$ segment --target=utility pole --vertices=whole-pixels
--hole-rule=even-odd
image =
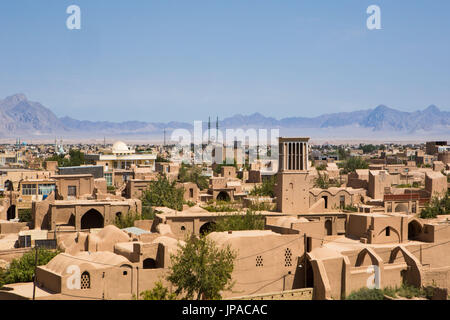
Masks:
[[[36,276],[38,260],[38,248],[35,244],[35,265],[33,281],[33,300],[35,300],[36,283],[37,281]]]
[[[139,300],[139,267],[136,267],[137,273],[137,283],[136,287],[137,285],[137,291],[136,289],[137,293],[137,300]]]
[[[307,236],[305,232],[304,235],[304,268],[304,277],[305,289],[307,286]]]

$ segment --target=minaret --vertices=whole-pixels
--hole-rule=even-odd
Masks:
[[[164,128],[164,142],[163,147],[167,146],[166,145],[166,128]]]
[[[211,117],[209,117],[208,124],[208,145],[210,144],[211,140],[210,133],[211,133],[210,129],[211,131]]]
[[[217,116],[216,125],[216,143],[218,140],[219,125],[219,119]]]

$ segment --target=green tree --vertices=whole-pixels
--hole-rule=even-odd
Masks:
[[[33,277],[35,269],[35,248],[29,252],[24,254],[20,259],[14,259],[6,270],[0,273],[0,287],[6,284],[29,282],[33,281]],[[45,265],[56,256],[60,252],[44,249],[38,249],[38,261],[37,265],[40,266]]]
[[[370,144],[366,145],[360,145],[360,149],[363,150],[364,155],[365,154],[369,154],[379,149],[378,148],[378,147],[374,145]]]
[[[170,160],[166,158],[161,157],[161,155],[157,155],[156,162],[170,162]]]
[[[199,238],[192,236],[186,242],[184,246],[180,245],[178,255],[171,255],[172,265],[170,268],[168,279],[178,289],[174,292],[178,295],[185,294],[185,299],[190,300],[194,299],[201,300],[217,300],[221,299],[221,292],[225,290],[229,290],[233,287],[232,278],[232,274],[234,267],[234,261],[236,257],[236,253],[228,246],[222,249],[217,246],[213,241],[203,236]]]
[[[152,290],[148,290],[141,293],[140,295],[143,300],[176,300],[176,294],[172,293],[170,293],[168,289],[164,287],[161,281],[157,281],[159,282],[156,282],[155,286]]]
[[[256,230],[265,230],[265,218],[260,214],[258,214],[253,211],[248,209],[244,215],[232,215],[220,217],[216,222],[215,226],[213,227],[213,231],[219,232],[230,231]]]
[[[215,167],[214,171],[216,174],[220,174],[221,172],[221,168],[225,166],[232,166],[238,169],[237,162],[235,158],[232,162],[229,158],[228,160],[222,162],[224,163],[220,164],[219,164]]]
[[[363,159],[360,157],[352,157],[347,160],[341,163],[340,166],[343,170],[343,174],[347,174],[351,172],[355,172],[358,169],[368,169],[369,167],[368,163]]]
[[[183,163],[180,169],[179,174],[179,181],[184,183],[185,182],[190,182],[195,183],[198,187],[200,190],[207,189],[209,186],[209,179],[208,177],[203,175],[202,173],[202,169],[199,167],[187,165]]]
[[[65,158],[65,156],[63,155],[56,155],[56,154],[51,157],[48,158],[44,161],[57,161],[59,167],[63,167],[78,166],[83,165],[85,164],[85,160],[84,153],[83,154],[80,150],[76,150],[72,149],[69,152],[69,159]]]
[[[420,216],[423,219],[430,219],[435,218],[439,215],[449,215],[450,213],[450,199],[449,192],[447,192],[444,197],[440,198],[436,196],[431,198],[431,200],[426,205],[424,209],[422,209]]]
[[[143,194],[142,198],[142,202],[143,206],[154,206],[167,207],[176,210],[181,211],[183,207],[184,199],[184,188],[177,188],[176,181],[170,182],[165,175],[160,175],[157,180],[152,182],[149,188]]]
[[[116,216],[114,224],[120,229],[124,229],[126,228],[133,227],[134,226],[134,222],[138,220],[142,220],[142,216],[137,213],[131,212],[130,212],[124,216],[124,217],[120,215],[121,216]]]
[[[20,209],[18,210],[18,214],[20,222],[31,222],[32,220],[32,209],[28,208],[29,209]]]
[[[330,186],[330,182],[328,176],[325,174],[321,174],[318,170],[318,176],[314,181],[314,187],[324,189],[328,189]]]
[[[339,147],[337,150],[337,154],[338,154],[340,160],[345,160],[349,157],[350,153],[350,152],[343,147]]]
[[[250,195],[255,196],[260,196],[275,197],[275,187],[276,181],[275,176],[273,176],[268,179],[264,179],[262,185],[260,186],[255,186],[251,192],[250,191]]]

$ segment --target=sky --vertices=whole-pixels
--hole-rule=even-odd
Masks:
[[[224,118],[236,114],[251,114],[256,112],[279,119],[298,116],[317,116],[325,113],[351,111],[373,108],[381,104],[404,111],[415,111],[433,104],[444,110],[450,110],[450,1],[364,0],[134,0],[1,0],[0,5],[0,99],[16,93],[24,93],[31,101],[39,101],[60,117],[67,116],[80,120],[125,121],[135,120],[153,122],[208,120],[208,116]],[[81,10],[81,30],[68,30],[66,8],[77,4]],[[367,30],[368,6],[376,4],[381,8],[381,30]]]

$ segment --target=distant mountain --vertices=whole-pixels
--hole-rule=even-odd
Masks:
[[[374,109],[328,114],[310,118],[304,117],[291,117],[278,120],[258,113],[247,115],[239,114],[220,120],[220,129],[231,128],[276,128],[295,132],[298,131],[310,133],[325,132],[329,135],[331,130],[338,131],[341,127],[344,133],[352,137],[357,132],[384,134],[390,134],[398,136],[406,136],[414,133],[423,134],[430,132],[436,132],[444,138],[450,134],[450,112],[442,111],[437,107],[432,105],[422,111],[404,112],[381,105]],[[58,118],[51,110],[36,102],[31,102],[22,94],[17,94],[0,101],[0,137],[8,137],[23,136],[36,137],[61,135],[67,137],[95,137],[100,138],[104,135],[113,136],[136,136],[157,135],[162,136],[164,129],[168,134],[175,129],[193,130],[193,123],[179,122],[157,123],[138,121],[117,122],[76,120],[69,117]],[[207,123],[203,122],[203,129],[207,129]]]
[[[53,112],[39,103],[28,101],[24,94],[17,94],[0,101],[0,135],[8,135],[20,132],[21,134],[36,135],[50,134],[57,132],[65,132],[66,128]]]

